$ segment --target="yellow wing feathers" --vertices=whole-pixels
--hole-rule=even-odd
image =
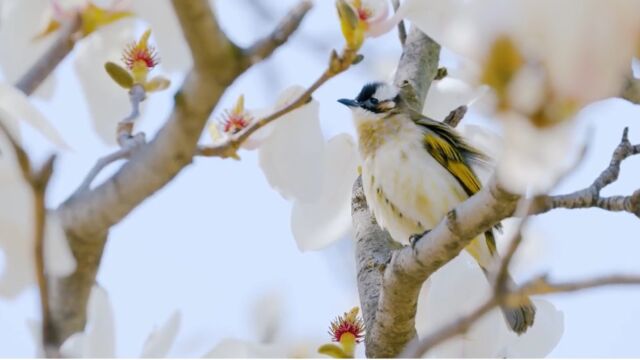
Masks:
[[[466,193],[470,196],[479,191],[481,187],[480,181],[468,164],[463,154],[451,143],[444,138],[433,133],[429,132],[424,135],[425,146],[428,152],[446,169],[452,174],[464,189]]]
[[[480,180],[474,172],[470,165],[472,162],[482,163],[487,161],[487,157],[464,142],[464,140],[445,124],[427,119],[421,119],[415,122],[424,130],[424,144],[426,149],[430,154],[434,158],[455,178],[462,187],[469,197],[479,191],[481,187]],[[496,247],[494,235],[490,229],[485,234],[485,239],[491,255],[496,254]],[[469,250],[475,258],[479,258],[479,254],[474,254],[474,247],[472,243]],[[495,228],[499,228],[498,224]]]

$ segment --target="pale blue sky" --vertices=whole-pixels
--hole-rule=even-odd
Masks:
[[[300,253],[290,233],[290,204],[269,187],[257,164],[256,152],[241,152],[242,161],[199,158],[166,187],[145,202],[111,232],[97,280],[109,293],[115,310],[118,356],[137,356],[150,329],[168,318],[173,310],[181,310],[184,320],[172,355],[199,356],[225,336],[253,340],[251,307],[257,297],[279,291],[284,301],[283,334],[319,342],[328,340],[326,330],[332,318],[357,304],[353,256],[349,238],[323,251]],[[544,236],[544,252],[536,261],[535,269],[516,275],[522,282],[534,273],[547,272],[555,279],[580,279],[589,275],[640,271],[638,260],[640,221],[629,214],[613,214],[595,210],[557,211],[536,218],[532,223]],[[640,350],[635,343],[640,310],[640,289],[608,288],[576,294],[554,296],[549,298],[565,315],[565,332],[552,357],[640,356]],[[319,1],[302,25],[302,31],[268,61],[253,68],[230,87],[217,108],[228,107],[241,92],[251,108],[271,104],[279,91],[293,84],[309,85],[322,70],[328,56],[327,46],[339,48],[342,44],[331,1]],[[50,195],[51,204],[58,204],[74,190],[96,159],[110,151],[91,130],[89,115],[69,59],[58,69],[56,95],[49,101],[36,100],[74,150],[61,156]],[[640,109],[621,100],[609,100],[591,106],[582,119],[593,126],[593,140],[583,164],[557,190],[565,193],[588,185],[607,164],[625,126],[629,126],[631,142],[640,143]],[[395,62],[401,51],[395,33],[364,44],[365,62],[321,88],[314,97],[320,102],[322,127],[327,138],[342,132],[353,133],[349,113],[334,100],[355,95],[364,82],[380,78],[376,62]],[[0,300],[0,356],[33,356],[33,345],[23,319],[37,317],[36,291],[32,289],[13,301]],[[247,1],[221,1],[217,3],[220,22],[231,38],[244,46],[273,27],[273,23],[258,16],[246,7]],[[172,90],[150,97],[140,128],[150,136],[162,125],[172,104]],[[605,194],[628,194],[636,188],[640,157],[624,162],[620,181],[605,190]],[[47,151],[40,137],[26,129],[27,147],[41,158]],[[295,1],[263,1],[277,18]],[[483,123],[481,118],[470,116],[465,121]],[[174,74],[174,89],[182,77]]]

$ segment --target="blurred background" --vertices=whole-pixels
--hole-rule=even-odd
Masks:
[[[326,332],[331,319],[358,304],[353,246],[350,233],[323,251],[299,252],[290,230],[291,204],[270,187],[257,163],[257,152],[241,151],[241,161],[198,158],[171,183],[141,205],[111,231],[98,275],[98,283],[108,291],[115,313],[117,355],[127,357],[137,357],[150,330],[167,319],[177,309],[183,316],[178,338],[170,354],[184,356],[201,356],[223,339],[228,337],[254,341],[264,340],[260,330],[269,314],[277,325],[270,334],[279,342],[308,344],[311,350],[330,339]],[[514,275],[521,282],[543,272],[558,280],[580,279],[599,274],[640,272],[640,221],[629,214],[589,210],[568,211],[557,210],[531,220],[530,239],[536,242],[523,247]],[[636,344],[637,324],[640,317],[640,289],[612,287],[546,298],[565,314],[564,334],[551,357],[640,357],[640,349]],[[333,1],[317,1],[298,32],[268,60],[252,68],[227,90],[213,116],[232,106],[238,95],[244,94],[248,108],[271,106],[280,92],[291,84],[308,85],[324,70],[330,49],[343,46]],[[53,95],[47,99],[34,97],[34,103],[52,122],[72,149],[60,155],[48,200],[55,207],[72,193],[98,158],[113,150],[95,133],[81,84],[73,67],[74,53],[57,69]],[[326,139],[343,132],[354,134],[349,111],[334,100],[354,96],[365,82],[390,78],[402,50],[395,31],[364,44],[364,61],[319,89],[313,97],[319,101],[322,130]],[[591,105],[580,113],[580,120],[591,128],[591,140],[584,162],[556,189],[559,194],[587,187],[608,163],[625,126],[629,126],[631,143],[640,143],[640,108],[621,99],[609,99]],[[266,34],[296,1],[239,0],[214,2],[219,22],[232,40],[245,47]],[[26,320],[39,318],[37,289],[32,288],[13,300],[0,299],[0,357],[25,357],[34,355],[34,344]],[[184,74],[171,72],[172,88],[149,97],[137,128],[151,137],[164,123]],[[628,194],[639,187],[640,156],[624,161],[620,180],[604,190],[604,195]],[[24,125],[23,131],[26,147],[39,160],[52,150],[36,131]],[[472,111],[463,121],[499,130],[496,125]],[[440,65],[453,66],[457,60],[444,49]],[[113,173],[119,164],[108,168],[97,181]],[[130,111],[126,106],[120,109],[123,117]],[[161,65],[157,73],[167,73]],[[0,270],[4,261],[0,252]],[[126,92],[121,93],[126,105]]]

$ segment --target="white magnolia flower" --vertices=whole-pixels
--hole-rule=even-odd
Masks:
[[[499,309],[494,309],[478,321],[464,334],[456,336],[428,352],[425,357],[459,357],[492,358],[505,356],[538,358],[548,355],[557,344],[563,332],[563,314],[547,301],[533,298],[537,309],[536,320],[533,327],[519,337],[509,330],[506,322]],[[491,289],[482,271],[470,255],[463,251],[461,254],[432,275],[420,294],[416,324],[419,336],[425,337],[446,325],[473,311],[491,296]]]
[[[35,282],[34,233],[34,224],[33,193],[31,187],[26,183],[12,147],[4,134],[0,134],[0,234],[0,250],[4,252],[5,264],[4,269],[0,276],[0,295],[12,297],[17,295],[26,287]],[[43,135],[57,145],[64,147],[64,142],[55,130],[38,110],[32,107],[25,95],[11,86],[0,84],[0,119],[15,139],[19,141],[19,126],[22,121],[41,131]],[[68,247],[65,235],[58,218],[53,213],[48,215],[45,230],[44,246],[46,271],[53,276],[66,276],[75,269],[75,260]]]
[[[348,134],[340,134],[326,142],[320,129],[318,104],[315,100],[277,120],[270,135],[259,148],[260,165],[271,186],[278,190],[282,196],[293,201],[291,224],[294,237],[300,250],[316,250],[324,247],[337,240],[349,231],[351,225],[350,216],[350,201],[353,182],[357,176],[358,157],[353,139]],[[302,89],[291,89],[281,96],[278,106],[282,106],[292,99],[293,95],[301,93]]]
[[[581,154],[586,131],[576,120],[569,122],[562,122],[548,127],[538,128],[521,115],[514,112],[503,114],[504,145],[502,153],[499,159],[497,173],[501,183],[508,190],[518,193],[525,193],[529,191],[536,193],[543,193],[556,184],[560,177],[573,167]]]
[[[318,101],[313,100],[301,107],[290,112],[254,133],[243,146],[246,149],[258,149],[260,166],[269,184],[280,193],[282,197],[293,202],[291,225],[294,237],[300,250],[318,250],[343,237],[350,229],[350,198],[352,184],[357,176],[358,157],[355,144],[351,136],[344,134],[338,135],[328,141],[324,139],[320,126]],[[244,109],[244,100],[241,96],[232,110],[227,111],[221,122],[210,125],[209,129],[214,142],[221,141],[245,128],[262,116],[271,114],[295,100],[304,90],[299,87],[292,87],[283,92],[273,108],[255,112]]]
[[[433,119],[441,121],[448,116],[450,112],[463,105],[470,106],[475,103],[478,99],[486,93],[487,89],[483,86],[473,86],[452,74],[450,74],[442,79],[433,81],[426,98],[423,108],[423,114]]]
[[[105,290],[98,286],[94,286],[90,295],[87,311],[87,323],[84,332],[74,334],[65,341],[59,350],[64,357],[79,358],[116,358],[115,330],[112,306]],[[166,357],[174,342],[180,326],[181,317],[179,312],[174,312],[164,324],[152,331],[146,340],[140,357],[149,358],[155,358]]]
[[[353,138],[347,134],[339,134],[328,141],[325,146],[323,156],[318,158],[316,163],[323,173],[321,187],[316,189],[317,197],[310,201],[298,200],[294,201],[292,213],[291,224],[294,237],[300,250],[319,250],[348,234],[351,229],[351,196],[353,184],[357,176],[357,168],[359,164],[359,159]]]
[[[42,55],[53,42],[53,38],[36,39],[36,37],[44,27],[51,13],[48,0],[4,0],[0,12],[0,56],[0,68],[7,83],[14,83],[22,77],[28,70]],[[49,76],[39,88],[36,94],[47,97],[51,95],[55,81],[53,76]]]

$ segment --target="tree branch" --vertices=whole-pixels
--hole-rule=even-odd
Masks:
[[[622,211],[630,213],[640,218],[640,189],[636,190],[632,195],[626,196],[620,196],[602,197],[600,193],[602,189],[614,182],[618,179],[622,162],[629,157],[640,153],[640,144],[633,145],[629,142],[628,135],[628,128],[625,128],[620,143],[615,150],[609,165],[594,181],[589,187],[577,191],[566,195],[546,196],[540,196],[535,199],[533,208],[531,212],[534,214],[541,214],[557,208],[573,209],[597,207],[605,210],[618,212]]]
[[[414,321],[418,294],[422,283],[408,273],[394,273],[386,267],[392,257],[393,249],[399,247],[393,241],[387,232],[380,229],[373,215],[369,211],[359,178],[354,185],[352,197],[352,220],[356,235],[356,251],[360,300],[367,331],[365,339],[367,357],[393,357],[400,353],[406,344],[416,336]],[[408,36],[396,75],[395,82],[402,90],[410,105],[416,109],[421,109],[432,80],[436,74],[439,57],[440,46],[414,27]],[[388,285],[396,281],[407,286],[402,287],[401,292],[397,292]]]
[[[71,197],[59,207],[58,211],[77,262],[77,269],[72,275],[56,281],[52,306],[57,335],[56,344],[60,344],[70,335],[83,329],[86,320],[85,311],[90,288],[93,284],[109,229],[121,220],[142,202],[168,183],[184,168],[191,163],[201,133],[213,109],[226,88],[251,65],[251,61],[246,60],[243,51],[230,41],[219,27],[208,0],[195,0],[189,1],[173,0],[173,5],[194,59],[194,65],[175,97],[175,106],[167,121],[153,140],[137,149],[128,162],[106,181],[94,189],[83,191]],[[306,14],[306,9],[284,18],[279,28],[287,30],[278,35],[285,38],[295,31],[302,17]],[[268,56],[271,52],[264,52],[262,56]],[[282,25],[290,23],[294,26]]]
[[[501,292],[493,296],[486,302],[471,313],[461,318],[438,331],[423,340],[415,342],[409,345],[406,350],[399,356],[402,358],[420,358],[430,350],[457,335],[465,333],[470,327],[498,305],[502,303],[519,303],[521,298],[536,295],[541,295],[573,292],[605,286],[622,285],[640,285],[640,276],[612,275],[602,277],[573,282],[561,283],[551,283],[546,280],[546,277],[540,277],[516,289],[509,291]]]
[[[75,44],[75,35],[80,28],[81,24],[80,16],[76,15],[69,22],[65,24],[59,32],[55,41],[51,46],[35,64],[30,68],[28,72],[21,77],[15,85],[20,90],[27,95],[31,95],[38,87],[50,74],[57,66],[71,51]]]
[[[55,155],[50,156],[39,169],[34,169],[32,162],[25,151],[12,136],[5,126],[4,123],[0,122],[0,130],[7,138],[13,149],[19,164],[23,178],[32,190],[33,196],[34,257],[36,280],[38,286],[40,298],[41,322],[41,331],[42,345],[46,355],[50,357],[60,357],[55,344],[55,330],[51,320],[51,316],[49,283],[47,279],[45,263],[45,247],[44,243],[45,239],[46,220],[47,212],[45,203],[46,191],[53,172],[53,167],[55,159]]]

